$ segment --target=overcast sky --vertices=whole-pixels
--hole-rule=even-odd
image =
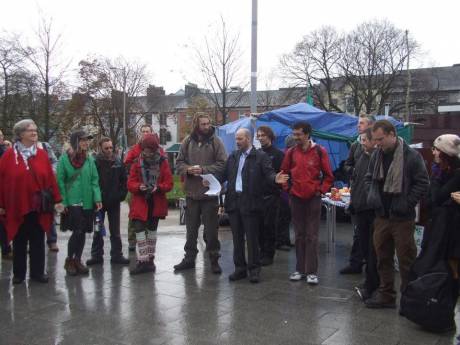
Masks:
[[[128,1],[110,0],[7,0],[2,3],[0,14],[0,29],[20,33],[26,39],[31,39],[34,29],[38,26],[40,9],[47,16],[53,18],[56,30],[62,32],[63,52],[67,58],[72,58],[72,65],[75,69],[79,60],[89,55],[101,55],[111,57],[123,56],[129,60],[138,60],[148,65],[151,76],[151,83],[165,88],[168,93],[175,92],[189,82],[203,85],[192,59],[191,46],[200,44],[206,34],[211,32],[222,15],[233,32],[239,32],[241,49],[244,53],[244,68],[250,76],[251,0],[134,0]],[[295,0],[259,0],[258,33],[258,53],[259,89],[280,87],[279,83],[267,77],[276,69],[280,55],[291,51],[302,36],[323,25],[333,25],[339,30],[351,31],[357,24],[374,19],[387,19],[402,29],[408,29],[410,33],[421,45],[426,54],[420,63],[424,66],[445,66],[460,62],[460,31],[459,26],[460,0],[419,1],[389,0],[384,1],[360,0],[339,0],[317,1]]]

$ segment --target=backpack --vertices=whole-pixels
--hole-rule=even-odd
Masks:
[[[288,149],[286,153],[287,156],[290,164],[289,169],[292,167],[292,157],[295,146],[293,146]],[[321,165],[322,163],[322,149],[321,151],[322,146],[318,144],[315,144],[316,152],[319,158],[320,162]],[[322,181],[324,176],[322,169],[322,167],[321,166],[319,179]],[[292,186],[292,181],[290,177],[288,181],[288,190],[290,190]],[[291,177],[289,171],[288,175]]]
[[[428,272],[415,279],[408,284],[401,296],[401,314],[413,322],[432,332],[441,332],[451,328],[454,323],[454,315],[455,303],[453,295],[453,278],[447,263],[443,261],[438,261],[436,267],[433,267],[433,272]]]
[[[447,222],[449,210],[447,207],[437,207],[435,215],[432,220],[432,227],[429,231],[424,233],[429,237],[427,241],[423,240],[426,244],[417,258],[411,268],[409,277],[410,281],[402,293],[400,306],[402,315],[429,331],[436,332],[442,332],[450,329],[455,325],[454,316],[454,311],[458,294],[458,289],[457,282],[454,281],[452,273],[445,256],[447,249]]]

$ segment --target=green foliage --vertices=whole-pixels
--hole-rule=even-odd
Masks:
[[[182,187],[182,183],[180,180],[180,176],[174,174],[173,178],[174,184],[173,189],[169,192],[168,192],[166,196],[168,201],[169,206],[176,206],[178,202],[179,198],[184,198],[185,194]]]

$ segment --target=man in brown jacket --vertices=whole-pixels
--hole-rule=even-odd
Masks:
[[[185,178],[186,206],[186,234],[185,255],[182,261],[173,267],[176,271],[194,268],[197,254],[197,240],[199,227],[203,222],[204,230],[207,241],[207,248],[211,263],[211,269],[213,273],[218,274],[222,272],[218,262],[220,246],[218,238],[218,197],[205,195],[208,188],[203,185],[201,174],[208,174],[219,175],[224,171],[227,155],[223,143],[215,134],[215,129],[211,125],[210,117],[205,114],[198,114],[193,121],[193,132],[182,141],[177,161],[177,172]]]

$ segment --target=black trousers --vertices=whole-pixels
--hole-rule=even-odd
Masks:
[[[0,223],[0,247],[2,255],[7,255],[11,250],[10,242],[9,244],[7,238],[6,230],[2,223]]]
[[[233,236],[233,256],[235,268],[235,271],[243,271],[248,270],[256,273],[260,272],[260,263],[258,234],[260,219],[260,215],[251,215],[243,214],[244,211],[238,206],[234,212],[229,213],[229,219]],[[248,259],[246,263],[245,248],[245,238],[247,243]]]
[[[68,258],[80,260],[82,255],[85,243],[85,237],[87,232],[91,232],[93,227],[94,214],[94,210],[85,210],[80,206],[69,206],[68,211],[69,223],[72,234],[69,239],[68,246]]]
[[[291,245],[290,234],[291,213],[288,200],[280,198],[279,209],[277,221],[276,238],[276,245],[278,246],[287,245]]]
[[[349,265],[354,268],[358,270],[363,266],[365,260],[365,256],[363,252],[362,251],[362,246],[361,244],[363,241],[360,236],[360,230],[358,229],[356,217],[355,215],[352,216],[353,232],[353,239],[351,251],[349,259]]]
[[[369,293],[373,293],[379,286],[380,278],[377,269],[377,260],[373,238],[375,213],[372,211],[365,211],[363,212],[358,212],[355,216],[357,232],[359,233],[360,249],[366,263],[365,270],[365,276],[364,287]]]
[[[45,233],[40,225],[38,221],[38,215],[35,211],[26,215],[24,221],[19,227],[18,232],[13,240],[13,272],[14,276],[20,279],[25,279],[27,263],[27,244],[29,244],[29,258],[30,276],[37,277],[44,274],[45,264]]]
[[[120,231],[120,204],[119,203],[107,208],[104,207],[101,211],[102,214],[107,214],[108,219],[110,236],[111,248],[110,254],[112,258],[117,258],[122,256],[122,245]],[[92,244],[91,251],[91,256],[95,258],[102,258],[104,254],[104,240],[102,235],[100,231],[94,231]]]
[[[277,223],[279,204],[279,196],[275,195],[264,197],[264,213],[261,217],[259,226],[259,236],[260,252],[260,256],[263,257],[273,258],[275,254],[276,242],[276,235]]]

